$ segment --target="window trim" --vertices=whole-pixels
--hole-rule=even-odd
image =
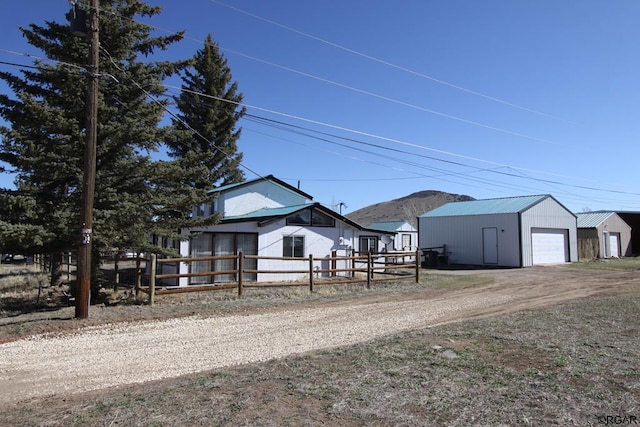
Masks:
[[[325,213],[313,208],[309,208],[297,212],[286,217],[285,223],[286,225],[303,226],[328,227],[335,227],[335,219],[329,215],[325,214]],[[308,215],[309,219],[307,222],[299,221],[300,222],[295,222],[291,219],[297,216],[306,215],[304,214]],[[319,217],[328,219],[330,223],[326,224],[320,222],[314,221],[314,217],[318,218]]]
[[[283,257],[304,258],[305,256],[305,235],[284,235],[282,241],[282,251]],[[289,247],[291,249],[290,253],[285,253],[287,246],[286,240],[290,240]],[[301,255],[296,255],[296,248],[300,248],[302,252]],[[296,241],[300,241],[301,239],[301,244],[296,246]]]
[[[379,236],[371,235],[369,236],[360,236],[359,239],[359,253],[362,254],[366,254],[371,253],[375,254],[379,252],[378,251],[379,241],[380,241]],[[375,242],[373,251],[370,248],[368,242],[370,242],[371,241]],[[363,249],[363,241],[367,240],[367,247]]]

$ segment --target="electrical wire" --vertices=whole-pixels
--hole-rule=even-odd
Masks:
[[[281,115],[293,119],[305,121],[309,123],[325,126],[338,130],[350,132],[369,137],[375,138],[408,146],[437,152],[441,154],[462,158],[468,160],[477,161],[487,163],[501,167],[506,167],[517,170],[554,175],[547,172],[515,167],[486,160],[457,154],[435,149],[390,138],[381,137],[381,136],[334,125],[279,112],[246,104],[234,103],[238,106],[256,109],[260,111]],[[632,195],[640,195],[635,193],[607,189],[607,190],[595,187],[571,185],[565,183],[549,180],[530,178],[535,181],[556,185],[561,185],[575,188],[607,192],[612,193]],[[84,70],[83,66],[40,57],[33,55],[0,48],[0,51],[27,57],[40,61],[47,61]],[[195,130],[181,120],[156,98],[134,81],[131,82],[134,84],[155,102],[159,103],[166,112],[206,141],[206,139]],[[214,99],[225,102],[231,102],[225,99],[204,94],[198,93],[201,96],[208,96]],[[241,164],[242,167],[254,174],[261,177],[261,175]],[[190,92],[184,88],[180,88],[181,91]],[[169,89],[176,87],[166,85]],[[37,68],[39,67],[26,66],[30,68]],[[517,176],[514,174],[504,174],[509,175]],[[193,94],[198,92],[191,91]]]
[[[292,73],[296,74],[338,87],[368,96],[438,116],[493,131],[503,133],[509,135],[542,143],[563,146],[564,144],[546,139],[533,136],[498,127],[431,109],[379,94],[334,81],[309,73],[298,70],[231,49],[217,46],[222,51]],[[105,12],[139,24],[148,26],[149,28],[165,32],[169,34],[174,34],[178,32],[160,27],[137,21],[131,18],[126,17],[110,12]],[[184,39],[200,43],[204,45],[205,41],[186,36],[184,36]]]
[[[333,42],[266,18],[239,8],[229,5],[218,0],[208,0],[211,2],[259,20],[313,40],[366,59],[437,83],[467,93],[531,113],[563,121],[568,121],[547,113],[536,110],[507,101],[476,91],[460,86],[402,66],[387,61],[364,53],[347,47],[343,45]]]

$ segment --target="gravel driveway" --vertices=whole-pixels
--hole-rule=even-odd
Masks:
[[[164,321],[110,325],[98,328],[88,328],[80,333],[56,337],[39,336],[0,345],[0,402],[7,403],[29,398],[62,393],[75,393],[124,384],[142,382],[177,376],[222,367],[266,360],[309,351],[353,344],[395,332],[433,325],[452,315],[479,307],[503,304],[509,301],[509,296],[487,297],[481,298],[463,297],[452,300],[430,300],[374,303],[346,306],[287,310],[262,314],[206,318],[192,317]]]
[[[120,385],[174,377],[217,368],[278,358],[293,354],[354,344],[401,331],[432,326],[442,323],[539,307],[590,295],[618,292],[623,288],[640,287],[640,278],[637,272],[599,273],[578,270],[546,268],[499,272],[493,285],[452,291],[438,296],[417,293],[403,298],[369,298],[332,306],[275,309],[265,313],[208,317],[191,317],[167,320],[124,323],[87,327],[74,333],[55,336],[41,335],[0,345],[0,405],[13,404],[29,398],[78,393]]]

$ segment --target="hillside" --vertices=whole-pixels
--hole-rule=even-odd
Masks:
[[[427,190],[418,192],[393,200],[379,203],[362,208],[345,215],[348,218],[364,226],[380,221],[405,220],[415,226],[417,226],[417,217],[426,212],[434,209],[446,203],[456,201],[465,201],[474,200],[474,198],[464,195],[454,194],[432,190]]]

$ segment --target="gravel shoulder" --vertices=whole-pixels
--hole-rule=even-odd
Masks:
[[[441,324],[538,308],[592,295],[610,295],[639,289],[640,275],[636,270],[593,270],[569,268],[564,265],[513,270],[477,271],[472,273],[492,275],[494,283],[485,286],[439,292],[425,290],[396,295],[372,295],[328,304],[315,302],[215,316],[194,316],[158,321],[139,321],[86,327],[74,332],[55,335],[38,335],[0,345],[0,406],[15,405],[25,399],[70,395],[119,385],[141,383],[214,369],[280,358],[293,354],[350,345],[403,331],[421,329]]]

